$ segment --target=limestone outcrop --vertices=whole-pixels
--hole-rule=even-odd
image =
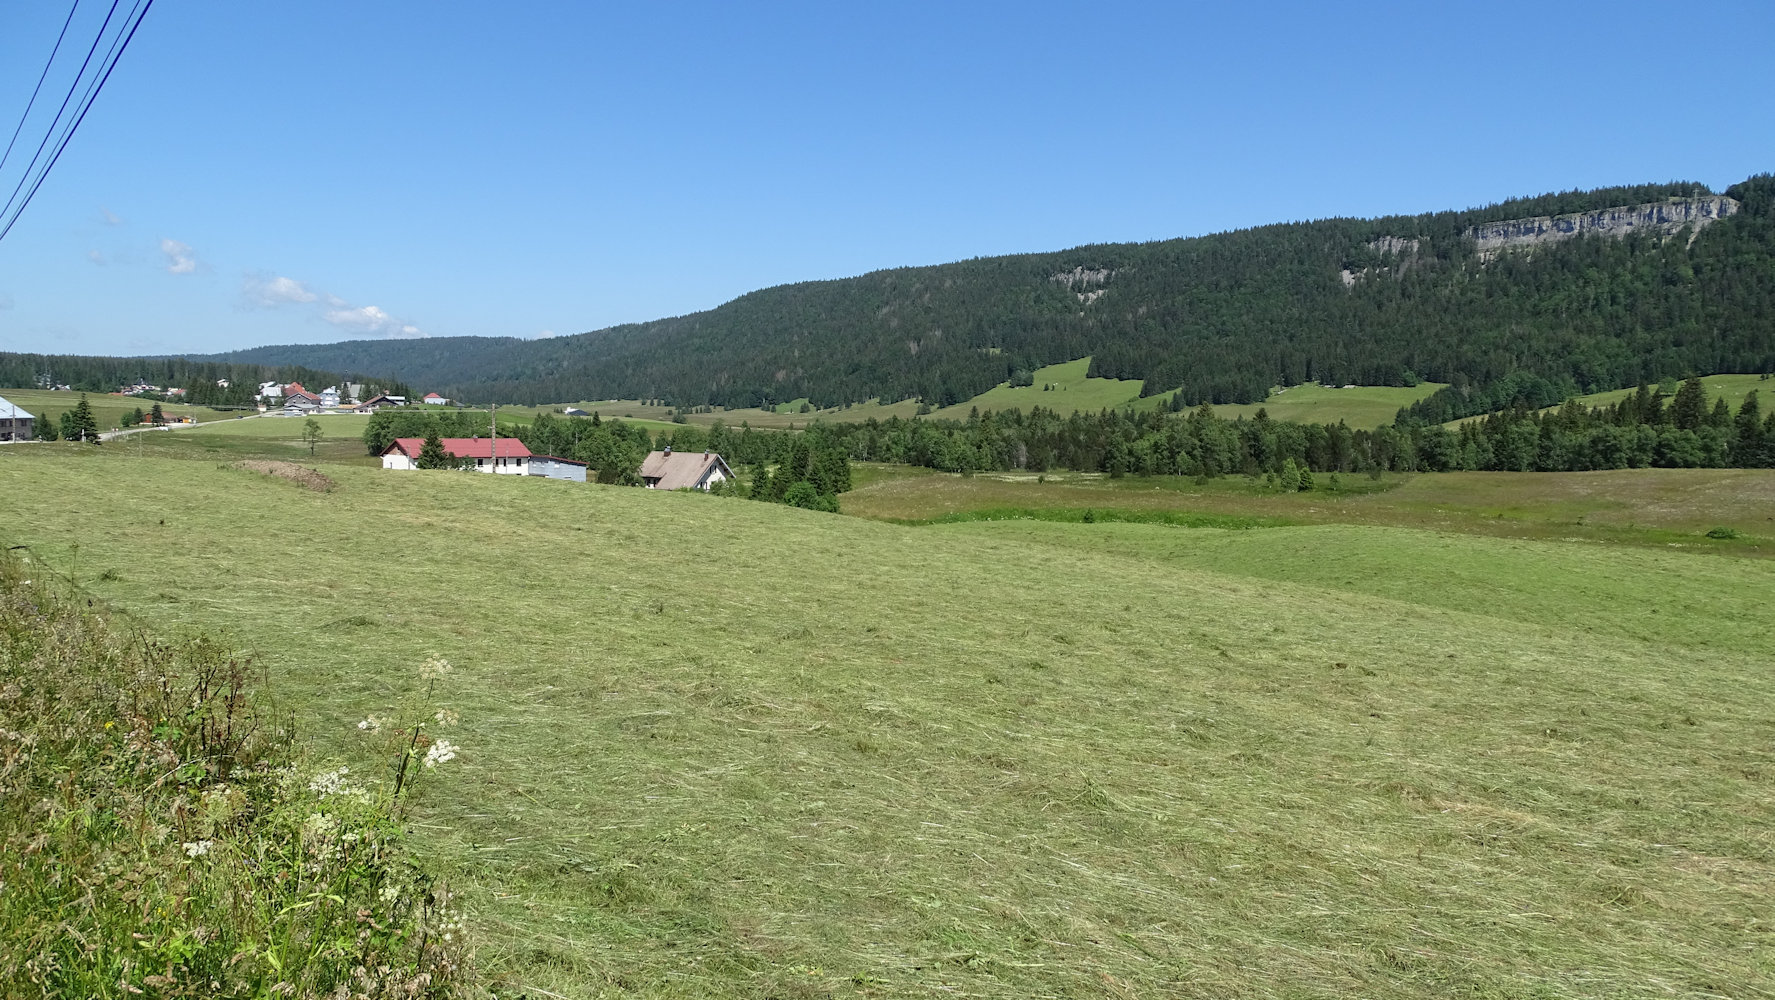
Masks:
[[[1691,238],[1707,225],[1736,213],[1740,206],[1735,199],[1722,196],[1707,196],[1604,209],[1588,212],[1493,222],[1470,228],[1466,234],[1474,240],[1482,260],[1492,260],[1502,252],[1560,241],[1587,233],[1620,238],[1635,232],[1651,232],[1668,237],[1686,226],[1691,227]]]

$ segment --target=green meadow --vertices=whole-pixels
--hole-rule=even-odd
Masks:
[[[140,409],[145,413],[151,412],[156,401],[107,393],[86,393],[32,389],[0,388],[0,397],[31,413],[40,420],[59,420],[62,413],[74,409],[82,395],[86,396],[99,428],[105,432],[122,425],[123,415]],[[169,415],[190,417],[199,422],[232,419],[240,414],[236,411],[224,411],[178,403],[161,403],[163,412]]]
[[[1037,369],[1032,386],[1013,387],[1007,382],[956,405],[933,410],[933,418],[964,420],[971,411],[1046,408],[1065,414],[1129,408],[1147,410],[1170,405],[1174,391],[1141,398],[1142,381],[1088,377],[1089,357]],[[1263,403],[1216,405],[1216,413],[1227,418],[1252,417],[1262,407],[1276,420],[1319,423],[1347,422],[1352,428],[1369,429],[1393,422],[1399,409],[1422,399],[1444,386],[1439,383],[1422,383],[1414,387],[1359,386],[1343,388],[1307,384],[1275,389]],[[746,408],[687,414],[688,421],[705,424],[719,419],[734,427],[743,422],[762,429],[804,426],[811,420],[858,422],[870,419],[909,418],[918,413],[916,399],[887,403],[875,400],[849,406],[800,412],[804,397],[768,409]],[[566,404],[612,416],[658,421],[670,420],[671,408],[629,400]],[[560,410],[560,405],[511,409],[526,413]]]
[[[909,525],[727,499],[530,479],[319,465],[337,484],[329,493],[232,467],[191,431],[154,433],[187,459],[110,447],[42,446],[0,452],[0,534],[107,602],[168,633],[202,629],[256,655],[318,755],[370,771],[355,723],[390,709],[428,656],[454,664],[438,699],[461,711],[460,758],[429,781],[413,826],[428,864],[464,894],[487,987],[557,997],[1097,996],[1308,997],[1763,996],[1775,991],[1767,902],[1775,888],[1775,678],[1768,670],[1775,563],[1692,548],[1496,536],[1433,513],[1468,505],[1475,525],[1521,497],[1505,488],[1426,475],[1341,499],[1316,493],[1266,499],[1233,481],[1216,493],[1085,481],[1000,481],[1000,487],[1170,499],[1171,509],[1247,511],[1216,526],[1017,518]],[[1647,513],[1682,494],[1705,509],[1661,522],[1672,533],[1737,509],[1748,524],[1770,476],[1757,481],[1658,486],[1624,506]],[[994,482],[863,469],[845,509],[865,513],[883,490]],[[1421,521],[1314,521],[1313,507],[1389,499]],[[269,422],[244,421],[232,440],[282,447]]]

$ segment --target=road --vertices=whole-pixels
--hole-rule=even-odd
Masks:
[[[213,425],[225,421],[208,421],[203,423],[152,425],[145,424],[139,426],[106,432],[102,432],[99,436],[100,442],[107,442],[133,434],[156,431],[169,431]],[[231,419],[252,419],[261,417],[266,415],[255,413]]]

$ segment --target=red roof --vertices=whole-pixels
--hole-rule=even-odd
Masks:
[[[493,438],[443,438],[441,442],[446,453],[454,457],[479,459],[531,457],[532,453],[520,440],[513,438],[498,439],[497,456],[493,451]],[[423,447],[424,438],[397,438],[383,454],[397,450],[413,459],[417,459]]]
[[[432,392],[426,394],[425,399],[441,399],[445,397],[443,397],[437,393]]]

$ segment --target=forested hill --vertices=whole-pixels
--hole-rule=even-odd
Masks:
[[[1203,237],[971,260],[763,289],[702,313],[542,341],[460,338],[258,348],[211,359],[386,372],[456,398],[534,403],[606,398],[662,398],[675,404],[744,406],[808,397],[817,405],[913,397],[948,405],[1048,364],[1092,355],[1092,375],[1143,379],[1147,395],[1182,387],[1178,404],[1260,400],[1271,385],[1306,381],[1398,385],[1421,379],[1449,382],[1446,411],[1512,379],[1574,391],[1601,390],[1686,374],[1775,369],[1775,175],[1758,175],[1717,195],[1701,184],[1679,183],[1568,192],[1437,214],[1279,224]]]

